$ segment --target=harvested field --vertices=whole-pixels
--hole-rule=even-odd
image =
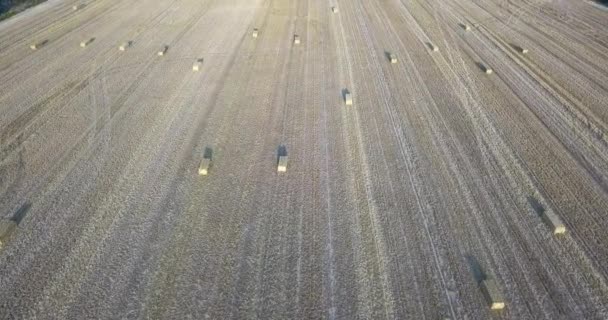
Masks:
[[[608,319],[608,55],[608,9],[588,1],[513,0],[348,0],[116,0],[74,1],[50,0],[0,23],[0,219],[12,226],[0,253],[0,319]]]

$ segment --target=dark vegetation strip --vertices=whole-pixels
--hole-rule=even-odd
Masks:
[[[46,1],[47,0],[0,0],[0,21],[11,17],[31,7]]]

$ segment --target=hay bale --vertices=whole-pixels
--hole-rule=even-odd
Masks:
[[[546,210],[542,212],[541,211],[540,216],[542,220],[552,231],[554,235],[558,235],[565,234],[566,230],[566,228],[561,219],[554,212],[547,210]]]
[[[338,8],[334,6],[334,7],[331,8],[333,14],[334,13],[338,13]]]
[[[252,37],[255,38],[259,37],[258,36],[259,30],[256,28],[254,28],[252,33]]]
[[[201,71],[200,70],[202,66],[202,62],[199,60],[198,60],[194,62],[192,69],[195,72]]]
[[[201,162],[198,169],[198,174],[201,175],[207,175],[210,169],[211,163],[211,159],[207,158],[203,158]]]
[[[522,54],[526,54],[528,53],[528,49],[522,47],[516,44],[511,44],[512,47],[517,51]]]
[[[81,40],[80,47],[84,48],[85,47],[86,47],[96,39],[94,38],[89,38],[88,40],[82,41]]]
[[[493,73],[493,69],[486,65],[480,62],[477,62],[476,64],[484,73],[488,74],[488,75]]]
[[[296,45],[300,44],[300,39],[299,35],[294,35],[294,44]]]
[[[283,156],[279,156],[277,170],[279,173],[288,171],[287,170],[287,165],[288,159],[286,155],[281,155]]]
[[[32,50],[36,50],[44,46],[48,41],[49,40],[42,40],[44,41],[37,42],[33,44],[30,45],[30,47]]]
[[[119,47],[119,50],[122,51],[126,51],[130,46],[130,42],[126,42],[122,43]]]
[[[163,56],[167,53],[168,49],[168,47],[169,46],[165,45],[161,47],[157,54],[159,56]]]
[[[14,221],[5,219],[1,219],[0,222],[0,250],[4,248],[9,241],[10,241],[17,230],[17,225]]]
[[[346,91],[344,94],[344,99],[345,105],[349,106],[354,104],[353,103],[352,96],[350,92]]]
[[[390,53],[389,56],[390,61],[392,64],[396,64],[397,62],[397,58],[396,54],[392,53]]]
[[[504,299],[496,283],[493,279],[485,279],[480,283],[480,287],[483,294],[489,305],[491,310],[499,310],[504,309],[506,304]]]

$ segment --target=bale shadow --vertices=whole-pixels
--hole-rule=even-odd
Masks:
[[[342,95],[342,99],[345,100],[346,100],[347,95],[351,93],[350,92],[347,88],[343,88],[341,93]]]
[[[487,275],[484,271],[476,257],[470,254],[468,254],[464,256],[469,265],[470,270],[477,284],[479,284],[486,279],[487,279]]]
[[[27,201],[12,215],[13,216],[9,219],[19,225],[23,219],[27,214],[31,207],[31,202]]]
[[[539,216],[541,216],[544,214],[545,210],[544,206],[534,197],[533,196],[529,196],[528,195],[527,200],[530,205]]]
[[[475,62],[475,63],[479,69],[485,73],[489,68],[483,63],[481,62]]]
[[[390,58],[391,52],[385,50],[384,52],[385,58],[389,61],[391,60],[391,56]]]
[[[509,43],[510,46],[514,49],[519,52],[523,51],[523,47],[521,47],[521,46],[514,43]]]
[[[278,156],[286,156],[287,154],[287,150],[285,145],[282,144],[278,146],[277,152]]]
[[[278,146],[277,153],[277,164],[279,160],[281,156],[287,156],[287,150],[285,145],[282,144]]]
[[[203,158],[206,159],[212,160],[213,154],[213,149],[211,147],[207,146],[208,147],[205,147],[203,154]]]

